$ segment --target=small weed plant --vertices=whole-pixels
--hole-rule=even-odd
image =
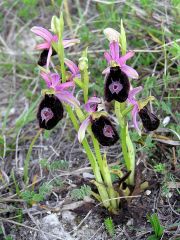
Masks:
[[[160,240],[162,236],[164,231],[164,227],[160,224],[160,221],[157,214],[155,213],[154,212],[151,216],[147,216],[148,219],[150,223],[153,230],[154,234],[148,237],[148,240]]]
[[[113,221],[111,217],[106,218],[104,219],[104,223],[106,230],[110,236],[111,237],[113,238],[115,234],[115,227]]]
[[[79,189],[74,189],[71,191],[71,195],[72,199],[77,200],[83,200],[85,196],[90,196],[91,194],[91,190],[90,186],[84,185]]]

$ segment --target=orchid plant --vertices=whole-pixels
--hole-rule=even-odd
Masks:
[[[40,75],[45,81],[47,88],[42,91],[43,98],[39,106],[37,116],[40,128],[49,130],[56,126],[59,121],[63,118],[64,107],[65,108],[77,132],[78,140],[82,145],[86,153],[92,168],[95,178],[92,182],[97,186],[98,193],[92,192],[93,196],[101,202],[110,211],[114,213],[118,213],[121,196],[125,197],[132,193],[132,188],[135,187],[135,153],[134,146],[130,138],[128,126],[128,115],[131,111],[133,126],[141,136],[141,131],[137,121],[138,114],[146,131],[154,131],[159,125],[159,120],[154,114],[150,112],[146,106],[148,102],[154,99],[152,96],[138,101],[135,96],[143,89],[142,86],[133,88],[130,79],[137,79],[138,75],[137,71],[125,63],[134,56],[134,52],[130,51],[126,53],[126,36],[122,21],[121,26],[120,33],[112,28],[108,28],[103,31],[109,42],[109,51],[104,52],[104,56],[108,64],[107,68],[103,72],[105,75],[104,99],[97,96],[89,96],[89,82],[88,63],[87,48],[82,54],[78,66],[72,61],[66,58],[64,48],[80,42],[78,39],[73,39],[63,40],[63,33],[64,25],[62,13],[59,19],[54,15],[51,22],[51,32],[41,27],[33,27],[32,32],[44,39],[44,42],[37,45],[35,49],[42,50],[38,63],[40,70]],[[117,143],[119,140],[127,170],[126,174],[120,170],[114,171],[108,166],[106,157],[108,148]],[[82,89],[84,101],[80,103],[74,95],[76,85]],[[106,111],[105,102],[112,102],[116,116],[112,116]],[[111,173],[115,173],[119,179],[119,186],[114,187],[111,175]],[[53,58],[56,53],[58,56],[60,67],[54,67]],[[88,134],[93,144],[94,151],[90,146],[87,139]],[[117,129],[117,121],[120,129],[119,135]],[[127,184],[125,189],[122,183]],[[104,146],[101,152],[100,146]]]

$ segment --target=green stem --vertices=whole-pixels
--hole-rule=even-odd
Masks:
[[[25,184],[28,184],[29,179],[28,176],[28,171],[30,159],[33,147],[36,141],[41,133],[43,129],[40,129],[35,136],[32,141],[28,150],[25,161],[24,162],[24,180]]]
[[[111,200],[111,204],[113,209],[117,209],[118,207],[116,199],[113,199],[117,197],[113,188],[112,181],[108,165],[107,164],[107,159],[104,157],[103,159],[100,150],[99,142],[97,140],[94,136],[92,132],[90,132],[93,143],[96,156],[101,173],[105,184],[107,186],[107,190],[109,195],[109,197]]]
[[[127,114],[131,111],[132,111],[133,107],[133,105],[128,106],[125,110],[122,111],[122,117],[126,117]]]
[[[88,100],[88,95],[89,81],[88,69],[86,68],[85,68],[82,75],[83,82],[84,84],[83,83],[84,89],[83,87],[84,95],[84,102],[86,103]]]
[[[130,137],[128,129],[128,124],[127,122],[126,131],[126,145],[127,143],[128,154],[130,162],[130,169],[131,173],[128,179],[130,185],[134,185],[135,177],[135,151],[134,146]]]
[[[60,21],[60,25],[58,31],[58,55],[60,62],[61,71],[62,81],[63,83],[66,82],[65,66],[64,65],[64,54],[63,39],[64,24],[63,17],[62,13],[61,12]]]
[[[87,129],[87,130],[91,137],[93,144],[97,161],[99,167],[105,184],[107,186],[107,190],[109,195],[109,199],[113,199],[111,200],[110,200],[112,208],[115,209],[119,208],[118,207],[118,201],[117,201],[113,198],[117,197],[113,188],[110,172],[108,167],[106,158],[102,159],[102,155],[101,155],[99,143],[95,137],[94,136],[90,128]],[[78,117],[81,122],[85,119],[85,117],[81,109],[80,108],[76,108],[76,113]]]
[[[88,97],[89,83],[88,65],[87,51],[87,47],[82,53],[82,57],[79,60],[79,67],[81,74],[81,80],[83,83],[83,88],[84,102],[86,103],[88,101]]]
[[[134,185],[135,164],[135,160],[134,147],[130,138],[128,130],[128,124],[125,118],[125,113],[123,117],[123,114],[121,114],[126,112],[124,103],[121,103],[115,102],[115,109],[116,115],[118,119],[120,125],[120,129],[121,145],[124,158],[126,166],[128,171],[131,171],[131,173],[128,179],[128,183],[131,185]],[[128,110],[129,112],[129,109]]]
[[[103,182],[99,168],[98,164],[94,155],[88,143],[86,138],[84,138],[84,140],[82,142],[83,148],[84,148],[91,165],[92,168],[97,182],[99,183],[98,188],[99,193],[102,201],[105,207],[108,208],[110,204],[110,203],[106,200],[110,198],[109,197],[105,187],[103,183]],[[72,110],[70,106],[67,106],[66,108],[70,118],[77,132],[79,130],[79,126],[78,121]],[[79,114],[78,114],[81,119],[83,115],[83,114],[80,108],[77,108],[76,111],[78,111]]]
[[[103,179],[102,179],[98,164],[94,155],[86,139],[86,137],[82,142],[82,144],[84,148],[91,165],[92,168],[96,179],[96,181],[100,183],[98,189],[100,196],[105,207],[108,208],[110,205],[109,201],[106,200],[110,198],[109,197],[106,188],[103,183]],[[58,56],[61,64],[61,68],[62,82],[66,82],[66,74],[64,64],[64,51],[62,39],[64,26],[63,17],[61,13],[60,20],[60,28],[58,32],[59,41],[58,42]],[[85,66],[82,72],[83,72],[83,76],[84,86],[83,91],[84,89],[84,97],[85,103],[88,99],[88,86],[89,82],[88,69],[87,71],[88,67],[85,63]],[[66,105],[66,109],[73,124],[77,132],[78,132],[79,128],[79,124],[77,119],[71,107]],[[84,120],[84,115],[80,108],[76,108],[77,116],[79,117],[80,121]]]
[[[66,15],[65,13],[67,23],[71,32],[72,32],[73,28],[72,26],[73,24],[72,25],[71,15],[69,9],[68,0],[64,0],[63,4],[64,2],[64,8]]]

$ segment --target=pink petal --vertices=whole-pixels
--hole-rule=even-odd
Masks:
[[[128,96],[128,100],[132,105],[137,106],[138,106],[138,102],[133,98],[129,98]]]
[[[104,56],[106,59],[109,64],[112,59],[111,55],[107,52],[106,53],[105,51]]]
[[[140,90],[141,92],[143,88],[144,87],[140,86],[135,88],[131,90],[130,90],[128,98],[134,98],[136,94],[140,92]]]
[[[53,73],[50,75],[51,79],[51,86],[52,88],[56,88],[56,87],[60,82],[60,77],[57,73]]]
[[[81,42],[80,41],[79,39],[70,39],[68,40],[63,40],[63,44],[64,48],[66,48],[74,45]]]
[[[56,95],[59,99],[59,100],[71,105],[77,107],[80,105],[79,101],[70,93],[67,91],[63,91],[63,90],[58,93],[57,91]]]
[[[52,53],[52,47],[50,47],[48,53],[47,60],[47,64],[46,65],[48,69],[50,61],[50,60]]]
[[[120,57],[118,61],[118,62],[120,65],[121,66],[127,63],[125,62],[132,57],[133,57],[135,53],[133,51],[129,51],[128,53],[123,56]]]
[[[65,89],[70,87],[74,87],[75,86],[74,82],[71,81],[71,82],[62,83],[57,86],[56,87],[56,91],[61,91]]]
[[[49,74],[45,73],[46,72],[41,72],[40,74],[43,79],[44,79],[46,83],[48,88],[50,88],[51,84],[51,82]]]
[[[122,67],[121,65],[121,70],[129,77],[133,79],[137,79],[139,76],[136,70],[129,66],[125,65],[123,65]]]
[[[118,42],[112,41],[114,42],[110,43],[110,53],[112,57],[112,60],[117,61],[119,58],[119,46]]]
[[[87,112],[95,112],[95,105],[101,103],[101,99],[96,97],[91,97],[87,102],[84,107]]]
[[[139,111],[137,106],[134,106],[133,110],[132,111],[132,115],[133,123],[135,128],[138,132],[139,134],[141,132],[138,126],[137,117],[137,115],[138,111]]]
[[[79,142],[82,142],[85,136],[85,132],[91,121],[90,120],[90,116],[89,116],[81,123],[78,133],[78,138]]]
[[[32,32],[46,40],[46,41],[51,42],[51,41],[53,37],[53,36],[49,31],[42,27],[38,27],[36,26],[32,28],[31,29]]]
[[[40,50],[43,49],[49,49],[50,48],[50,44],[47,42],[43,42],[45,43],[37,44],[35,48],[36,49]]]
[[[78,72],[79,74],[79,69],[75,63],[68,59],[64,59],[65,63],[73,74],[76,75]]]
[[[108,74],[110,71],[110,67],[107,67],[107,68],[103,70],[102,74]]]

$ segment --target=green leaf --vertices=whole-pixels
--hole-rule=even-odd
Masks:
[[[71,197],[75,200],[80,200],[84,199],[85,196],[90,196],[91,194],[91,190],[90,186],[86,185],[82,185],[80,189],[73,189],[71,192]]]
[[[164,227],[160,225],[160,222],[157,214],[155,213],[154,212],[151,216],[147,216],[148,220],[149,220],[154,231],[155,235],[157,238],[158,239],[160,239],[163,233],[164,229]]]
[[[44,196],[42,194],[38,193],[39,194],[34,194],[32,200],[35,202],[39,202],[44,200]]]
[[[31,202],[34,194],[32,191],[27,190],[23,192],[22,191],[21,196],[23,199],[24,200],[27,202]]]
[[[43,195],[45,197],[49,192],[50,194],[51,189],[52,191],[53,186],[48,183],[43,183],[43,184],[39,189],[39,193]]]
[[[158,238],[154,235],[152,235],[148,237],[147,240],[158,240]]]
[[[10,236],[5,237],[4,240],[13,240],[13,237],[9,235]]]
[[[115,235],[115,227],[113,221],[111,217],[109,217],[105,219],[104,222],[105,227],[107,231],[111,238],[112,237]]]
[[[76,78],[73,79],[77,86],[78,85],[82,90],[84,87],[84,85],[82,81],[80,80],[82,79]]]
[[[22,113],[16,121],[15,125],[16,125],[17,128],[21,128],[28,123],[34,120],[35,118],[35,116],[34,111],[36,107],[40,100],[41,95],[30,107],[30,108]]]
[[[123,21],[121,18],[120,33],[120,39],[119,40],[121,48],[122,54],[123,55],[127,54],[126,53],[127,46],[126,41],[126,35],[125,30],[123,25]]]

